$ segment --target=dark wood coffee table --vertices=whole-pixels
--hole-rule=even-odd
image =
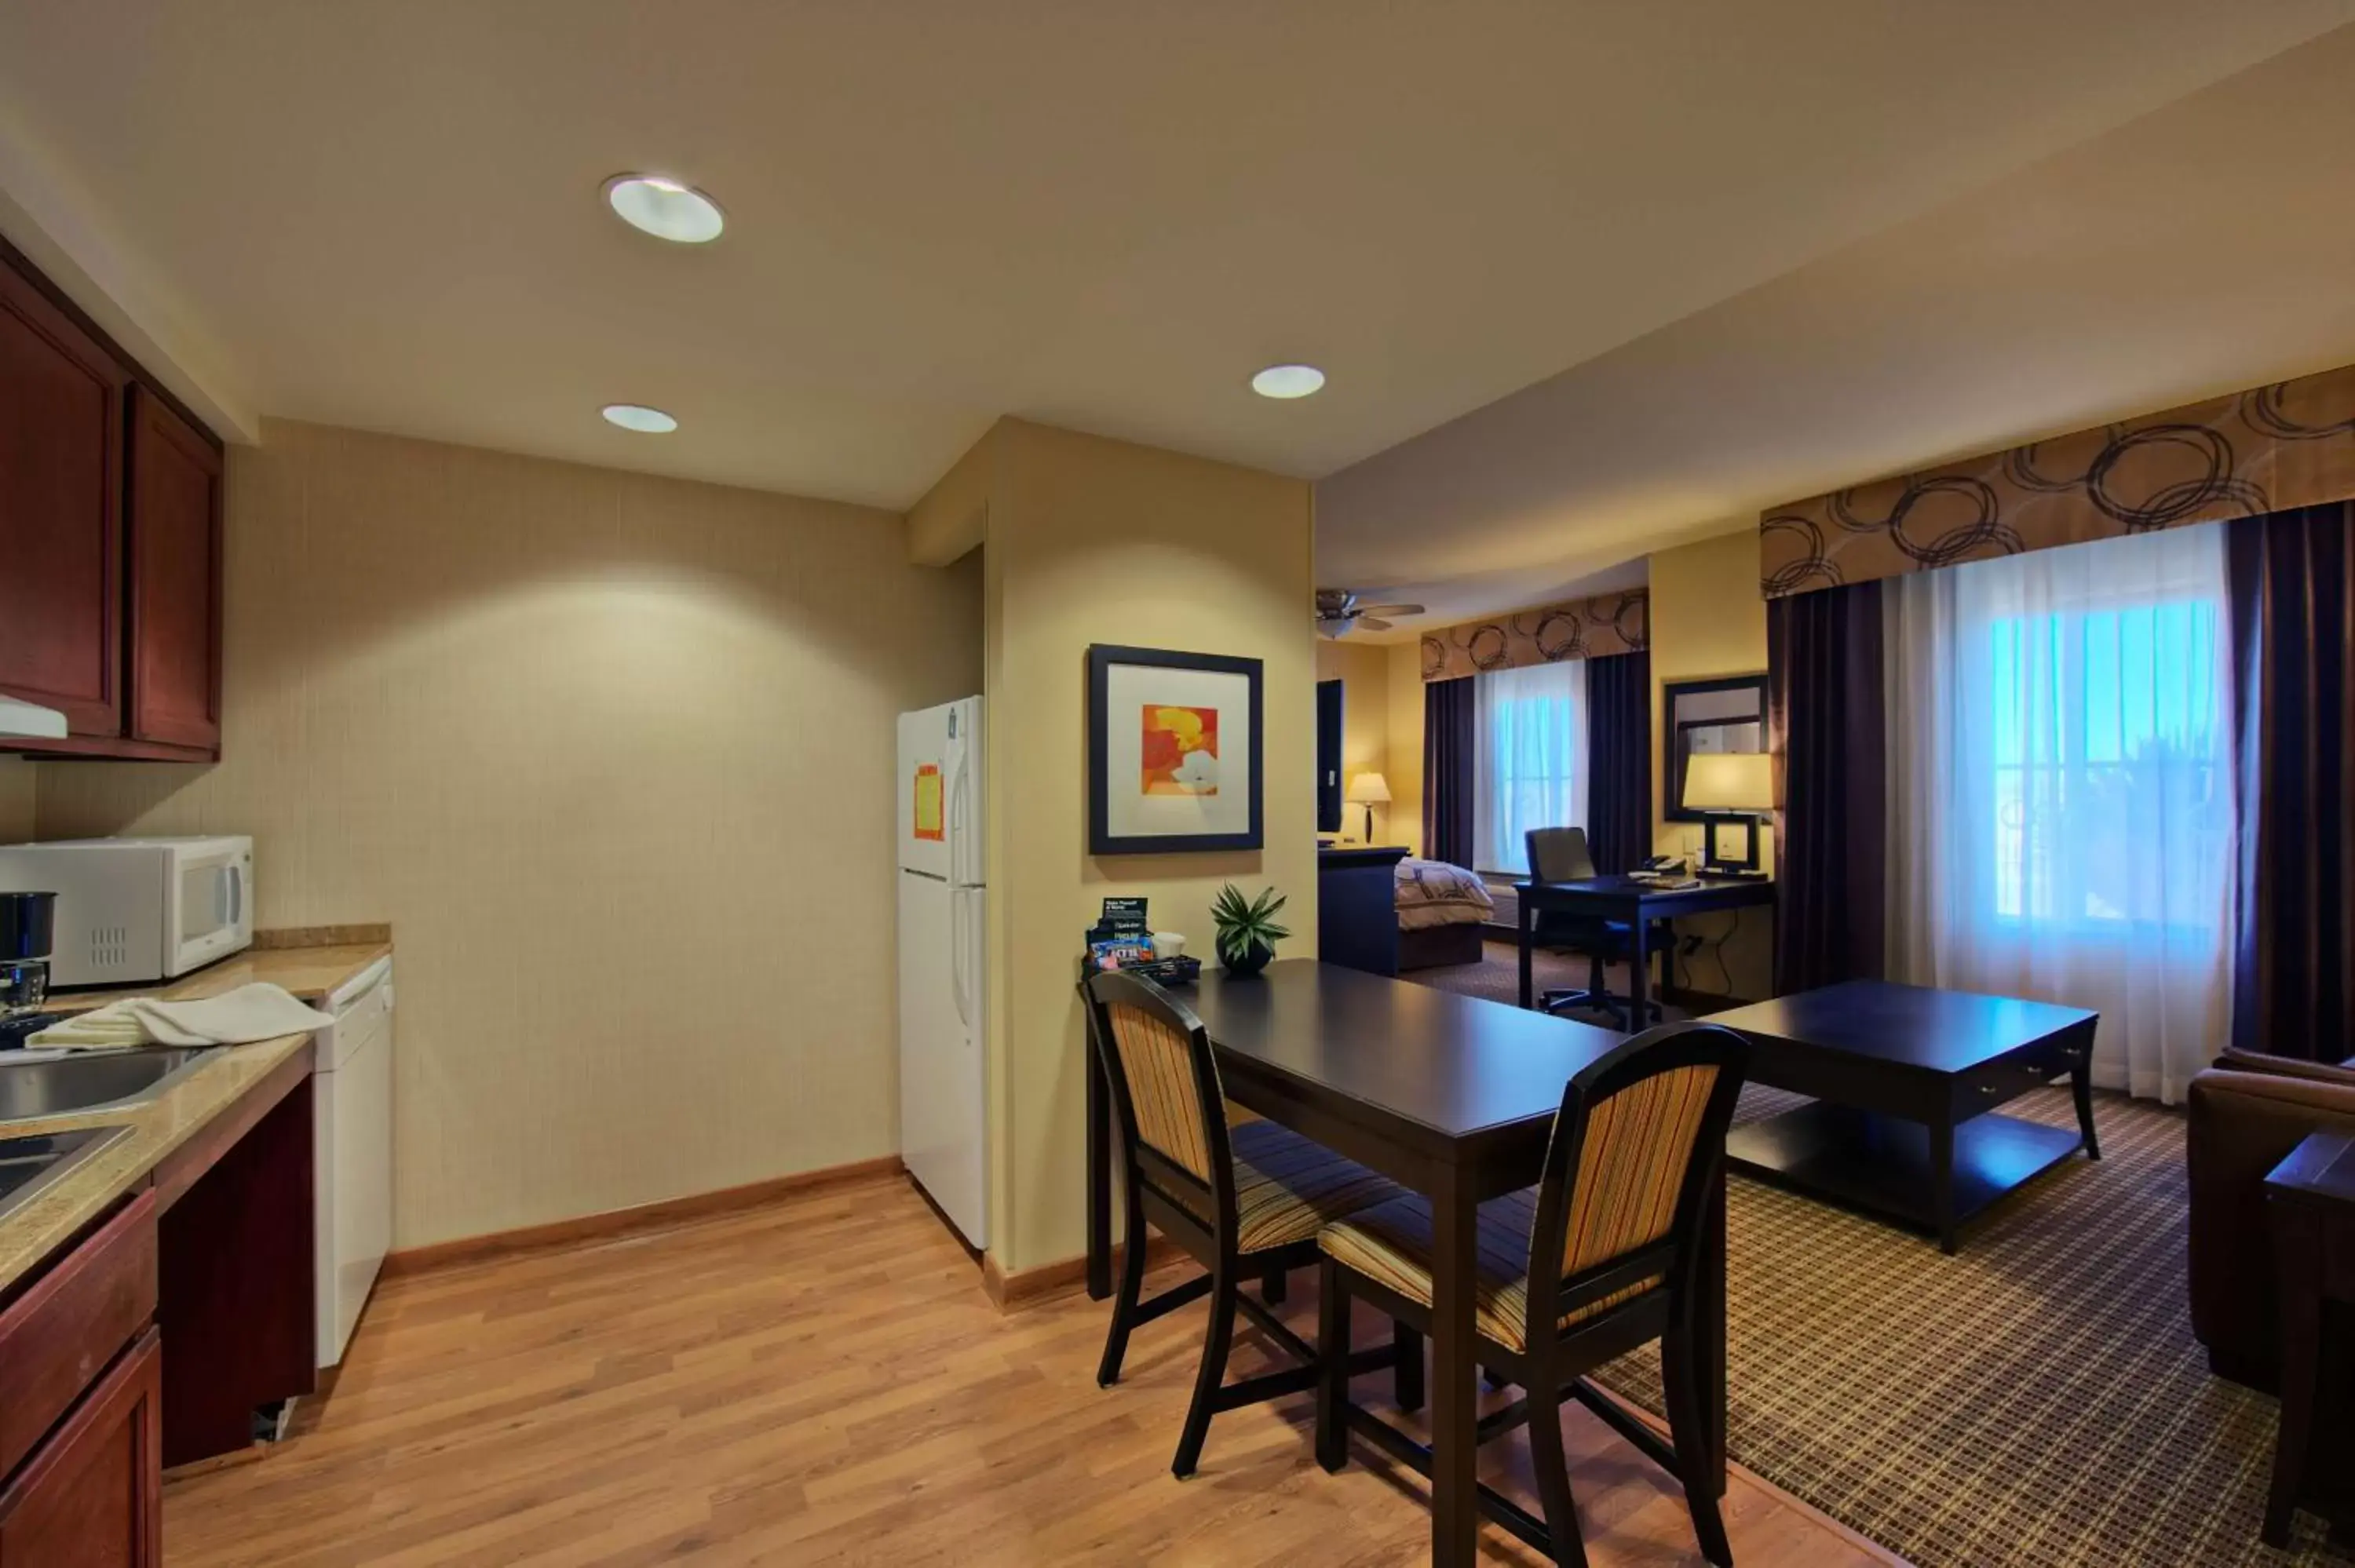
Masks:
[[[1849,981],[1710,1016],[1753,1042],[1752,1082],[1810,1097],[1816,1103],[1732,1129],[1726,1150],[1732,1168],[1806,1194],[1884,1216],[1934,1234],[1952,1255],[1960,1224],[2082,1148],[2092,1160],[2100,1158],[2091,1104],[2090,1060],[2097,1013],[2051,1004],[1875,981]],[[2066,1075],[2073,1080],[2078,1133],[1993,1113],[1998,1106]]]

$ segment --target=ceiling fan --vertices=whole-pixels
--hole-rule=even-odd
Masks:
[[[1316,616],[1318,634],[1332,639],[1343,638],[1359,628],[1378,631],[1391,629],[1391,621],[1385,617],[1424,613],[1424,607],[1418,604],[1391,603],[1375,604],[1361,603],[1355,590],[1337,589],[1317,589],[1316,596]]]

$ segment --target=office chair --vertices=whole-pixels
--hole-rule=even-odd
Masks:
[[[1606,990],[1605,963],[1633,960],[1632,931],[1625,922],[1553,911],[1540,911],[1532,923],[1532,944],[1589,959],[1588,985],[1583,989],[1555,988],[1542,992],[1539,1009],[1550,1013],[1582,1007],[1610,1012],[1624,1029],[1637,1030],[1662,1016],[1657,1000],[1648,1003],[1646,1019],[1632,1020],[1632,998]],[[1527,856],[1533,883],[1558,883],[1585,880],[1598,875],[1582,827],[1531,829],[1525,833]]]

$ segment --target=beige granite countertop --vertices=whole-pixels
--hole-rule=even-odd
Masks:
[[[37,1135],[95,1127],[125,1127],[131,1131],[0,1221],[0,1292],[36,1267],[124,1195],[141,1187],[158,1165],[291,1056],[309,1047],[310,1035],[297,1034],[227,1049],[150,1104],[134,1107],[89,1111],[0,1125],[0,1139]],[[50,995],[44,1005],[46,1012],[78,1012],[132,996],[175,1001],[202,1000],[258,981],[274,982],[304,1001],[317,1001],[393,950],[389,927],[348,927],[257,933],[257,946],[164,986],[119,988]]]
[[[255,948],[217,962],[165,985],[52,992],[43,1003],[44,1011],[61,1013],[86,1011],[121,1000],[147,997],[174,1001],[204,1000],[256,982],[273,982],[304,1001],[315,1002],[394,949],[389,939],[316,946]]]
[[[0,1291],[39,1265],[123,1196],[143,1185],[155,1167],[285,1061],[311,1045],[309,1034],[295,1034],[250,1044],[229,1047],[150,1104],[134,1107],[77,1113],[0,1126],[0,1138],[36,1135],[91,1127],[127,1127],[131,1132],[0,1220]]]

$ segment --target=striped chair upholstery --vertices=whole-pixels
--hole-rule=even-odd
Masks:
[[[1666,1237],[1717,1075],[1714,1066],[1678,1067],[1640,1081],[1593,1106],[1572,1189],[1561,1274],[1566,1278]],[[1353,1271],[1426,1308],[1433,1301],[1433,1233],[1430,1207],[1420,1198],[1409,1197],[1365,1210],[1323,1230],[1319,1246]],[[1524,1351],[1538,1193],[1534,1187],[1484,1203],[1479,1211],[1475,1317],[1480,1334],[1512,1350]],[[1665,1277],[1657,1275],[1564,1314],[1558,1325],[1564,1330],[1658,1287]]]
[[[1712,1065],[1688,1065],[1646,1077],[1596,1103],[1590,1111],[1581,1158],[1569,1192],[1570,1207],[1561,1274],[1567,1278],[1663,1239],[1673,1226],[1676,1207],[1719,1071]]]
[[[1231,1128],[1236,1187],[1238,1253],[1248,1255],[1273,1250],[1314,1238],[1324,1225],[1358,1211],[1404,1197],[1403,1188],[1307,1139],[1271,1122],[1254,1119]],[[1176,1194],[1208,1226],[1215,1222],[1211,1215],[1199,1212],[1191,1194]]]
[[[1426,1202],[1409,1196],[1358,1213],[1322,1231],[1320,1246],[1356,1273],[1427,1308],[1433,1303],[1433,1220]],[[1531,1187],[1480,1205],[1475,1313],[1476,1329],[1483,1337],[1517,1351],[1525,1349],[1529,1273],[1538,1192]],[[1561,1327],[1567,1328],[1659,1285],[1657,1277],[1563,1316]]]
[[[1209,1142],[1188,1037],[1165,1021],[1136,1007],[1114,1003],[1106,1008],[1133,1106],[1140,1140],[1206,1184],[1210,1181]]]

